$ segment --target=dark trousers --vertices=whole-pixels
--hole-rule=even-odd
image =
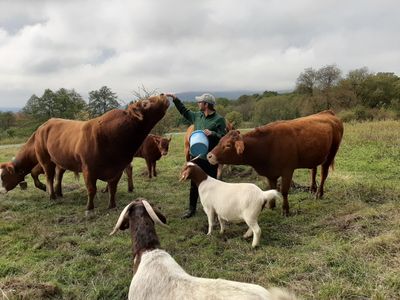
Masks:
[[[212,177],[215,178],[217,177],[217,173],[218,165],[212,165],[206,160],[202,159],[198,159],[193,162],[195,163],[207,174]],[[197,202],[199,195],[198,188],[196,184],[192,181],[191,182],[190,192],[189,205],[189,210],[193,212],[196,211]]]

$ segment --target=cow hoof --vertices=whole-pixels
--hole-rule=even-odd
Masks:
[[[26,190],[28,186],[27,183],[28,182],[23,181],[19,183],[19,185],[21,189],[22,190]]]
[[[85,211],[85,215],[87,218],[91,218],[95,216],[94,210],[87,210]]]

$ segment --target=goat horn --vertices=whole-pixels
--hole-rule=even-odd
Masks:
[[[134,201],[133,201],[125,207],[122,211],[115,226],[113,230],[110,234],[111,235],[113,235],[120,227],[125,217],[125,216],[130,208],[134,203]]]
[[[189,161],[192,162],[198,159],[198,157],[199,159],[201,155],[199,155],[194,158]]]
[[[150,216],[153,221],[158,224],[164,227],[168,227],[166,228],[170,227],[164,223],[158,218],[157,214],[156,214],[151,206],[146,200],[142,199],[142,202],[147,212]]]

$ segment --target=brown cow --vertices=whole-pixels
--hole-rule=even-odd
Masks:
[[[186,162],[189,162],[190,160],[190,137],[194,130],[194,126],[192,123],[187,129],[184,139],[184,151]],[[219,164],[218,166],[217,173],[217,179],[221,180],[222,178],[222,174],[223,164]],[[233,124],[229,122],[226,122],[226,128],[228,132],[234,129]]]
[[[157,176],[156,167],[156,161],[162,157],[168,154],[169,145],[171,138],[167,138],[157,135],[149,134],[144,141],[135,154],[134,157],[139,157],[145,159],[148,170],[148,174],[149,178],[155,177]],[[125,170],[127,175],[128,187],[128,191],[132,192],[134,188],[133,186],[132,165],[129,163]]]
[[[311,191],[316,192],[316,184],[315,179],[317,166],[321,165],[321,182],[315,197],[319,198],[323,197],[323,187],[328,174],[329,166],[333,163],[343,135],[343,125],[333,112],[328,110],[309,116],[287,121],[278,121],[262,126],[242,135],[236,130],[231,131],[221,139],[219,143],[207,156],[210,163],[215,164],[219,163],[239,165],[251,165],[261,176],[266,176],[272,189],[276,189],[278,177],[282,177],[281,191],[283,196],[283,211],[284,215],[289,215],[288,192],[294,170],[300,168],[307,168],[312,170]]]
[[[9,191],[15,188],[16,185],[24,181],[26,175],[30,173],[33,179],[35,186],[41,190],[46,191],[46,186],[40,182],[38,178],[40,174],[44,174],[44,172],[37,160],[34,146],[35,138],[35,131],[25,144],[21,148],[18,152],[16,156],[11,162],[5,163],[0,164],[0,182],[1,180],[0,188],[5,192]],[[62,196],[61,187],[57,182],[61,182],[62,176],[64,172],[60,169],[61,170],[57,170],[57,178],[56,193],[58,196]]]
[[[169,105],[169,101],[165,95],[152,96],[147,99],[130,104],[126,110],[116,109],[110,111],[99,117],[86,121],[81,121],[58,119],[50,119],[37,129],[35,141],[35,150],[37,158],[45,171],[48,190],[51,199],[55,199],[56,195],[54,191],[53,182],[56,165],[64,169],[76,172],[82,172],[88,192],[87,213],[92,212],[94,208],[93,200],[97,190],[96,183],[98,179],[108,182],[109,190],[109,208],[114,208],[116,188],[123,171],[131,160],[145,138],[157,122],[164,116]]]

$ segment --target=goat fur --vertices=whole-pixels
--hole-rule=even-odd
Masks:
[[[223,233],[225,228],[224,222],[238,222],[243,221],[250,227],[244,235],[245,239],[253,235],[252,247],[258,246],[260,241],[261,231],[257,221],[259,215],[262,209],[267,205],[271,207],[275,205],[275,199],[282,200],[282,195],[276,190],[262,191],[259,187],[251,183],[227,183],[213,178],[209,176],[198,166],[192,162],[187,162],[182,173],[181,180],[190,179],[194,180],[198,186],[200,200],[208,219],[208,235],[211,234],[216,213],[220,224],[220,233]]]
[[[139,199],[127,205],[121,213],[116,225],[112,233],[119,229],[123,230],[131,227],[132,240],[136,242],[136,246],[141,248],[134,251],[136,253],[135,264],[138,264],[130,285],[128,297],[129,300],[140,300],[144,299],[152,300],[161,299],[165,300],[186,299],[208,300],[209,299],[220,300],[224,299],[237,300],[296,300],[295,296],[279,288],[273,288],[268,290],[258,285],[220,279],[201,278],[192,276],[185,272],[183,269],[166,251],[159,249],[159,241],[154,228],[155,223],[165,223],[164,221],[160,221],[158,217],[166,220],[160,211],[152,212],[153,208],[149,206],[145,199],[139,198]],[[145,236],[149,234],[154,236],[153,242],[146,244],[137,242],[137,240]],[[157,217],[153,219],[155,213]]]

